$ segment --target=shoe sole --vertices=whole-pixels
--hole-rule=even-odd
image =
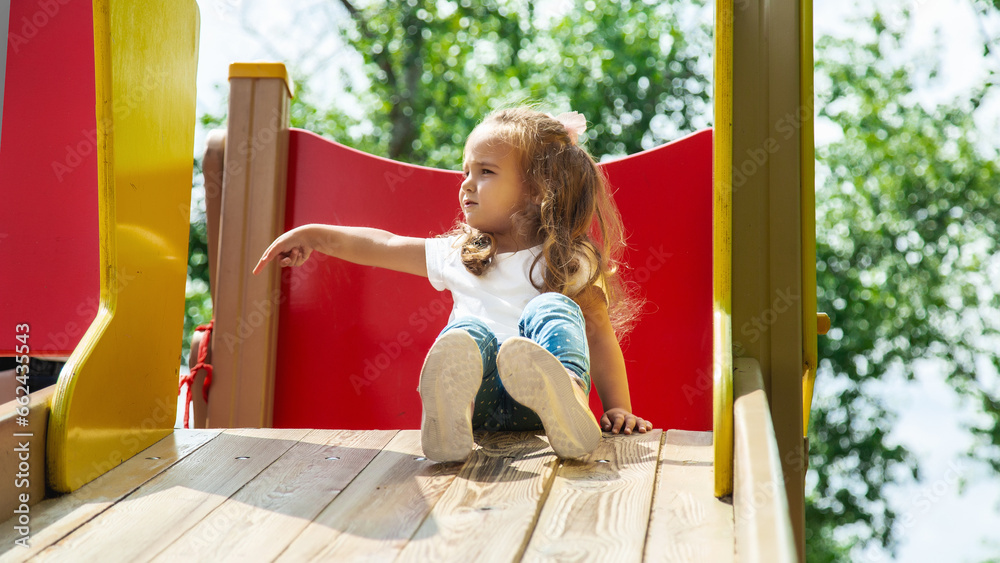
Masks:
[[[560,458],[578,458],[588,455],[596,449],[601,439],[601,430],[588,406],[581,403],[574,390],[575,384],[566,372],[566,368],[549,352],[535,342],[519,337],[514,337],[504,342],[498,355],[499,374],[505,388],[514,400],[535,412],[540,418],[551,446]]]
[[[454,462],[466,460],[474,446],[472,430],[472,404],[482,382],[482,357],[476,341],[465,331],[455,330],[448,332],[436,341],[429,352],[422,367],[418,389],[423,405],[421,432],[422,448],[426,457],[436,462]]]

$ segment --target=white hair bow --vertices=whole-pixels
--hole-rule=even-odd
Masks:
[[[579,112],[574,111],[560,114],[557,116],[548,115],[563,124],[572,143],[576,144],[580,134],[586,131],[586,118]]]

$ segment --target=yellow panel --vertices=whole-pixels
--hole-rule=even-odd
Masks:
[[[238,78],[279,78],[283,80],[290,97],[294,97],[294,83],[288,75],[286,67],[283,63],[271,62],[259,62],[255,63],[231,63],[229,67],[229,79]]]
[[[75,490],[171,432],[175,417],[186,273],[195,109],[195,85],[199,24],[198,8],[193,0],[94,0],[96,81],[99,146],[99,196],[101,285],[99,314],[62,371],[53,399],[48,440],[48,474],[51,487],[60,492]]]
[[[803,368],[803,435],[807,437],[814,383],[818,361],[817,338],[816,249],[815,222],[815,153],[813,111],[814,102],[813,83],[813,25],[812,0],[801,0],[800,60],[801,64],[800,100],[806,111],[802,112],[806,116],[802,121],[800,138],[801,209],[802,242],[801,247],[802,286]]]
[[[713,191],[714,195],[713,222],[713,333],[713,377],[714,381],[713,416],[715,491],[716,497],[731,494],[733,489],[733,377],[731,302],[732,207],[733,23],[733,0],[717,0],[715,30],[715,79]]]

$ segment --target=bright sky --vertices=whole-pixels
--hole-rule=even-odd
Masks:
[[[981,467],[962,458],[970,437],[957,426],[964,410],[953,393],[935,374],[934,364],[927,364],[918,371],[918,383],[906,383],[887,376],[877,390],[900,415],[892,437],[919,455],[924,479],[920,484],[895,488],[886,494],[903,524],[897,562],[979,561],[1000,554],[996,532],[1000,527],[1000,483],[995,477],[985,478]],[[288,3],[275,0],[200,0],[202,23],[198,80],[198,112],[220,112],[223,96],[214,86],[226,84],[228,62],[259,60],[273,52],[294,53],[302,46],[297,42],[310,41],[309,49],[330,59],[314,87],[334,91],[339,68],[350,69],[353,61],[338,54],[336,37],[316,27],[329,19],[310,19],[302,33],[289,37],[248,34],[241,26],[240,16],[243,6],[252,7],[251,20],[263,30],[274,29],[273,23],[289,22]],[[913,11],[917,33],[923,40],[911,46],[915,50],[933,47],[934,29],[941,25],[943,47],[938,50],[947,62],[942,71],[946,88],[926,91],[926,102],[941,101],[961,93],[983,75],[975,21],[967,3],[959,0],[913,0],[897,4]],[[816,33],[850,34],[857,30],[844,17],[853,9],[853,3],[830,0],[814,0]],[[1000,131],[996,117],[1000,114],[1000,95],[993,95],[992,110],[982,125],[984,131]],[[329,10],[330,0],[297,0],[296,9]],[[888,561],[889,555],[879,551],[863,554],[862,561]],[[817,400],[834,392],[820,380],[817,384]],[[818,141],[835,138],[834,132],[817,128]],[[204,131],[198,130],[195,151],[204,151]],[[959,484],[969,482],[960,495]]]

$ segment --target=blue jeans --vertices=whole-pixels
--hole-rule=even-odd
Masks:
[[[558,293],[545,293],[531,300],[522,312],[519,322],[519,335],[537,343],[550,352],[582,380],[586,393],[590,388],[590,362],[583,314],[578,305],[566,296]],[[442,330],[441,335],[450,330],[461,329],[469,333],[478,344],[482,357],[483,366],[482,383],[475,399],[472,422],[473,428],[491,431],[526,431],[543,429],[541,422],[534,412],[513,400],[504,388],[497,371],[497,357],[499,346],[496,336],[482,321],[474,317],[464,317],[451,322]]]

